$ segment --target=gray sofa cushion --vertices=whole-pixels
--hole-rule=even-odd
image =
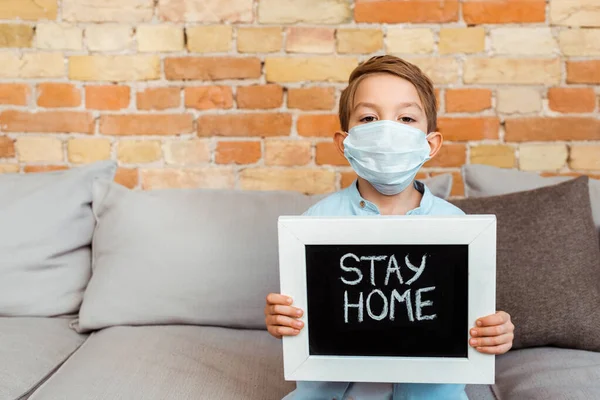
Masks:
[[[491,385],[466,385],[466,392],[469,400],[496,400],[496,397],[493,392]]]
[[[18,399],[33,390],[61,365],[85,340],[86,336],[75,333],[69,326],[69,320],[61,318],[0,318],[0,399],[7,400]]]
[[[78,312],[83,293],[91,274],[90,245],[95,224],[91,209],[92,195],[92,183],[95,178],[112,179],[116,169],[115,162],[101,162],[72,170],[23,175],[13,174],[0,175],[0,316],[51,316],[71,314]]]
[[[543,177],[535,173],[507,169],[503,169],[485,165],[464,165],[463,170],[465,189],[465,194],[469,197],[485,197],[529,190],[552,185],[572,179],[573,178],[563,176],[551,177]],[[600,180],[589,179],[589,191],[593,216],[597,231],[600,233]]]
[[[510,313],[516,326],[514,344],[514,349],[547,345],[586,350],[600,351],[600,255],[591,214],[587,177],[581,177],[557,185],[524,192],[484,198],[470,198],[453,202],[468,214],[497,214],[497,308]]]
[[[175,399],[179,400],[254,399],[259,400],[280,399],[294,388],[293,383],[283,381],[281,343],[264,331],[240,330],[210,327],[182,326],[152,326],[148,327],[113,327],[94,333],[86,343],[45,383],[32,395],[31,400],[71,399],[84,400],[152,400]]]
[[[79,317],[79,331],[93,330],[115,325],[190,324],[253,328],[264,328],[264,303],[266,294],[279,289],[278,272],[277,219],[281,215],[299,215],[311,206],[314,200],[307,196],[292,192],[257,192],[202,190],[160,190],[148,192],[132,191],[110,182],[97,182],[94,194],[94,212],[98,221],[93,242],[93,275],[85,293]]]
[[[513,351],[496,358],[496,383],[493,389],[499,399],[506,400],[539,400],[558,399],[583,400],[600,399],[600,353],[577,350],[572,350],[552,348],[538,348]]]

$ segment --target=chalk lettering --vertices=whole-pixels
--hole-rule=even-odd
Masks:
[[[341,277],[342,282],[347,285],[355,285],[361,282],[363,275],[360,269],[355,267],[348,267],[344,265],[344,261],[348,258],[352,258],[358,262],[360,262],[360,260],[356,255],[352,253],[348,253],[341,257],[340,262],[340,268],[346,272],[353,272],[357,274],[357,278],[354,280],[347,280],[343,277]]]
[[[396,289],[394,289],[391,296],[390,303],[390,320],[393,321],[395,320],[395,300],[399,302],[404,302],[406,307],[408,318],[410,322],[414,322],[414,318],[412,309],[410,293],[411,289],[407,289],[401,296]]]
[[[388,265],[386,273],[386,277],[384,283],[386,286],[388,285],[390,276],[392,272],[395,272],[400,284],[404,283],[400,272],[400,268],[395,257],[395,255],[391,255],[389,259]],[[394,267],[391,267],[393,263]]]
[[[360,292],[359,300],[357,304],[349,304],[348,295],[348,291],[344,291],[344,313],[345,323],[348,323],[348,314],[349,308],[357,308],[358,310],[358,322],[362,322],[363,320],[363,294],[364,293]]]
[[[364,257],[364,256],[360,258],[362,262],[362,260],[371,261],[370,269],[370,273],[371,281],[372,286],[375,286],[375,261],[383,261],[388,257],[386,256],[372,256]]]
[[[370,317],[375,320],[379,321],[383,319],[387,316],[388,312],[388,300],[380,289],[375,289],[368,295],[367,300],[367,312]],[[381,312],[378,316],[374,314],[371,309],[371,297],[376,293],[379,295],[383,301],[383,307]],[[362,297],[362,291],[361,294]]]
[[[416,274],[410,280],[405,283],[408,285],[410,285],[418,279],[421,275],[425,268],[426,264],[427,255],[423,255],[420,267],[416,267],[410,262],[408,254],[407,256],[406,254],[405,260],[406,266]]]
[[[433,302],[429,300],[425,301],[422,301],[422,293],[431,291],[435,290],[435,287],[428,287],[417,290],[416,295],[416,310],[417,320],[421,321],[422,320],[434,320],[437,316],[436,314],[430,315],[422,315],[422,307],[432,306]]]

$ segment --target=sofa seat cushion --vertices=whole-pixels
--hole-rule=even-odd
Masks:
[[[0,399],[12,400],[22,398],[34,389],[59,367],[85,340],[86,336],[75,333],[69,326],[69,320],[65,318],[29,318],[5,317],[0,319]]]
[[[195,399],[255,399],[259,400],[280,399],[294,388],[294,384],[283,380],[281,343],[264,331],[244,330],[210,327],[168,325],[164,326],[114,327],[95,332],[83,346],[46,382],[32,395],[31,400],[50,399],[107,400]]]
[[[539,400],[556,399],[584,400],[595,399],[600,399],[600,353],[580,350],[573,350],[544,347],[512,351],[496,358],[496,383],[493,388],[497,397],[504,400],[517,399]]]

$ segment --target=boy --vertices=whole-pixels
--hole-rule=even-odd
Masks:
[[[311,207],[304,215],[315,216],[390,215],[449,215],[464,214],[460,209],[433,195],[423,183],[414,180],[420,167],[439,152],[443,139],[436,126],[437,107],[432,82],[417,67],[394,56],[377,56],[358,66],[350,75],[348,87],[341,93],[339,115],[342,131],[334,133],[335,146],[348,160],[359,177],[351,186],[328,197]],[[297,389],[285,398],[297,400],[330,399],[390,399],[467,399],[463,385],[320,382],[297,382]],[[514,327],[507,312],[497,313],[477,320],[477,326],[472,329],[469,344],[482,353],[503,354],[512,347]],[[267,330],[276,338],[298,335],[304,324],[296,318],[302,317],[303,311],[292,306],[292,298],[273,293],[268,295],[265,310]]]

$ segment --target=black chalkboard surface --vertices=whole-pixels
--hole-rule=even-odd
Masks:
[[[368,356],[468,357],[468,245],[322,245],[306,245],[307,311],[310,355]]]

